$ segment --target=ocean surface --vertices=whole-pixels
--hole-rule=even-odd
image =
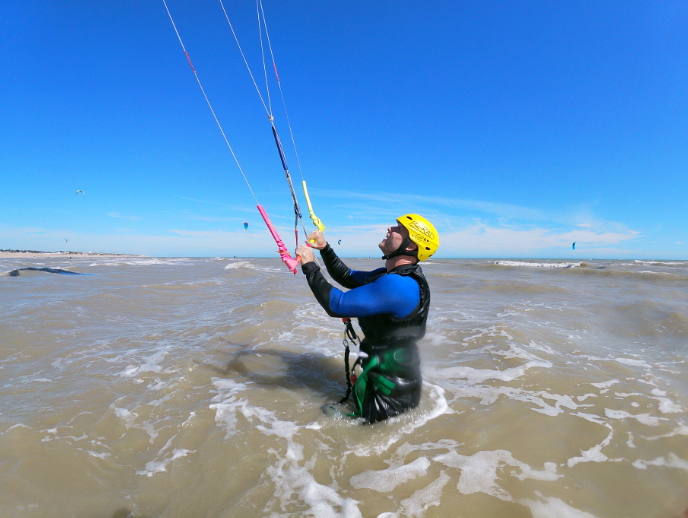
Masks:
[[[302,274],[291,275],[277,259],[115,258],[0,259],[0,517],[367,517],[652,518],[685,516],[688,494],[688,262],[432,260],[423,265],[433,293],[428,333],[420,345],[425,389],[420,407],[398,418],[371,426],[346,418],[324,415],[321,406],[338,401],[345,392],[342,321],[328,317],[313,298]],[[348,265],[361,270],[382,266],[379,260],[350,259]]]

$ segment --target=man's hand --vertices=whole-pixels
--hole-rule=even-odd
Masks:
[[[302,245],[296,250],[296,254],[300,261],[302,265],[310,262],[314,262],[315,259],[313,250],[310,246]]]
[[[327,245],[327,241],[326,241],[323,233],[319,231],[314,231],[308,236],[308,240],[311,245],[314,249],[320,250],[324,249]]]

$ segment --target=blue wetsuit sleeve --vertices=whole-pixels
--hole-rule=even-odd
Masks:
[[[358,287],[347,292],[343,292],[336,288],[332,288],[329,294],[329,306],[331,311],[338,315],[353,317],[363,317],[381,314],[391,314],[399,319],[408,315],[416,308],[420,301],[420,287],[414,279],[393,274],[383,276],[369,284]]]
[[[325,278],[320,268],[313,262],[303,264],[302,270],[314,295],[330,317],[362,317],[380,314],[391,314],[398,318],[402,318],[408,315],[416,308],[420,301],[420,287],[414,279],[393,274],[382,276],[372,282],[344,292],[332,286]],[[353,272],[367,276],[376,272]]]

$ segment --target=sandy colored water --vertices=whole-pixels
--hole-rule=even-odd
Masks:
[[[688,506],[688,388],[686,361],[688,330],[688,262],[601,261],[579,262],[436,260],[423,267],[433,290],[429,332],[421,344],[425,385],[421,406],[400,418],[372,426],[322,415],[321,405],[340,399],[345,391],[341,321],[327,317],[313,298],[300,272],[295,278],[276,259],[161,259],[136,257],[2,258],[0,267],[0,516],[34,517],[345,516],[416,517],[678,517]],[[352,268],[374,269],[379,260],[348,260]]]

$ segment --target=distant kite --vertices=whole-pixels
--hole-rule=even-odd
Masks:
[[[244,229],[245,232],[248,228],[248,222],[245,222],[243,223]]]
[[[576,242],[573,242],[572,247],[573,250],[575,250],[575,248]]]
[[[341,245],[341,240],[342,239],[338,240],[338,245]]]
[[[77,194],[80,193],[84,194],[85,197],[85,192],[82,190],[77,190],[75,194],[75,195],[79,195]]]

